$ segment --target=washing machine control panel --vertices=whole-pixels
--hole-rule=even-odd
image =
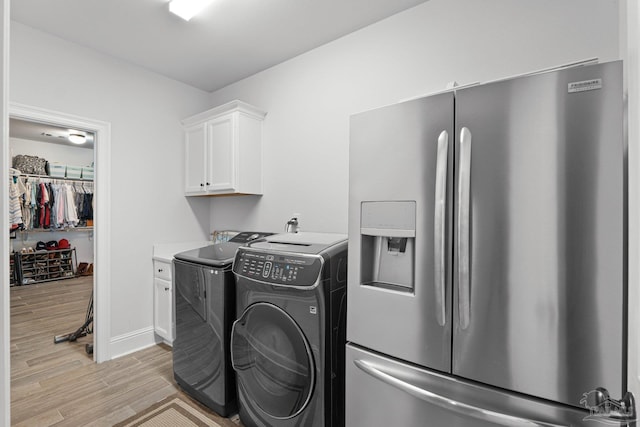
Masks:
[[[238,250],[233,266],[234,273],[252,279],[270,283],[300,286],[311,286],[316,283],[319,277],[322,265],[321,258],[313,256],[304,256],[292,254],[286,254],[267,252],[259,252],[241,249]]]

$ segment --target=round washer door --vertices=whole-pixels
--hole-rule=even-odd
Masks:
[[[280,419],[285,419],[294,417],[304,410],[311,397],[315,380],[315,372],[313,358],[310,346],[301,329],[291,316],[275,305],[267,303],[255,303],[247,308],[239,319],[233,325],[231,341],[231,350],[232,364],[237,374],[237,380],[248,400],[272,417]]]

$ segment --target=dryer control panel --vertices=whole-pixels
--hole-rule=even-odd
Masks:
[[[241,248],[237,251],[233,266],[233,271],[238,275],[251,279],[259,281],[281,285],[304,286],[311,286],[315,284],[319,278],[322,266],[322,259],[318,256],[307,256],[291,254],[286,254],[274,252],[259,252]]]

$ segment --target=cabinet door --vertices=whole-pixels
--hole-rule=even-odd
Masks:
[[[169,343],[173,341],[172,325],[173,321],[172,304],[172,293],[171,282],[158,278],[154,278],[154,325],[155,333]]]
[[[206,126],[203,124],[189,128],[185,130],[185,190],[187,193],[204,192],[206,183],[205,178],[206,152]]]
[[[208,191],[215,191],[233,190],[236,186],[236,142],[237,138],[236,131],[236,124],[237,118],[235,112],[208,122],[207,127],[208,152],[207,187]]]
[[[166,262],[158,260],[153,260],[154,270],[154,277],[162,279],[171,282],[172,278],[172,267],[171,263]]]

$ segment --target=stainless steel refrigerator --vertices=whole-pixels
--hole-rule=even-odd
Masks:
[[[626,166],[623,133],[622,63],[618,61],[547,72],[453,90],[357,114],[350,119],[349,255],[346,384],[346,425],[350,427],[401,426],[575,426],[597,421],[632,418],[632,396],[626,394]]]

